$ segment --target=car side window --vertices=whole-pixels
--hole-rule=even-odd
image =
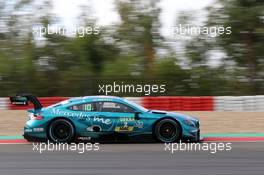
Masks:
[[[134,109],[128,106],[121,103],[111,102],[97,102],[96,107],[99,110],[97,111],[104,112],[115,112],[130,113],[134,113],[135,111]]]
[[[68,109],[76,111],[87,111],[87,112],[91,111],[95,111],[95,104],[93,103],[84,103],[82,104],[77,104],[69,107]]]

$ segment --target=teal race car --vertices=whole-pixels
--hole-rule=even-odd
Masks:
[[[11,103],[15,105],[28,105],[30,101],[34,105],[34,109],[28,110],[29,114],[29,118],[24,127],[24,138],[30,141],[43,141],[47,140],[58,143],[67,143],[79,140],[88,141],[94,140],[121,139],[141,139],[145,137],[152,138],[160,142],[176,142],[180,140],[186,140],[196,142],[200,141],[200,124],[197,118],[174,112],[161,111],[157,110],[149,110],[135,103],[123,98],[110,96],[90,96],[71,98],[44,108],[35,96],[22,94],[10,97]]]

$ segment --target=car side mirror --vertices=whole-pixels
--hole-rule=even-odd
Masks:
[[[140,116],[138,116],[142,113],[140,112],[135,112],[135,117],[134,115],[135,120],[139,120],[140,118]]]

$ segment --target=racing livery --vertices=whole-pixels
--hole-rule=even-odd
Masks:
[[[29,141],[42,140],[49,140],[53,142],[70,142],[78,140],[84,140],[103,139],[109,136],[114,136],[114,138],[123,137],[130,138],[144,136],[150,136],[160,142],[175,142],[181,140],[188,140],[196,142],[200,140],[199,120],[193,117],[178,113],[155,110],[149,110],[135,103],[123,98],[110,96],[90,96],[71,98],[44,108],[35,96],[22,94],[10,98],[12,104],[19,105],[28,105],[31,101],[35,108],[28,110],[29,114],[29,119],[26,123],[24,129],[24,138]]]

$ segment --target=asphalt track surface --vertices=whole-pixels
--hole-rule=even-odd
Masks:
[[[164,144],[100,144],[100,150],[81,154],[77,152],[67,151],[60,151],[52,152],[46,151],[40,154],[39,152],[33,149],[33,145],[29,144],[0,144],[0,175],[19,175],[23,174],[30,175],[41,175],[45,174],[62,175],[62,174],[73,175],[85,174],[98,175],[104,174],[109,175],[135,175],[139,174],[148,175],[172,175],[176,174],[193,175],[244,175],[264,175],[264,142],[253,142],[243,143],[240,142],[236,143],[232,143],[232,150],[228,151],[220,151],[214,154],[207,151],[177,151],[173,153],[164,150]]]

